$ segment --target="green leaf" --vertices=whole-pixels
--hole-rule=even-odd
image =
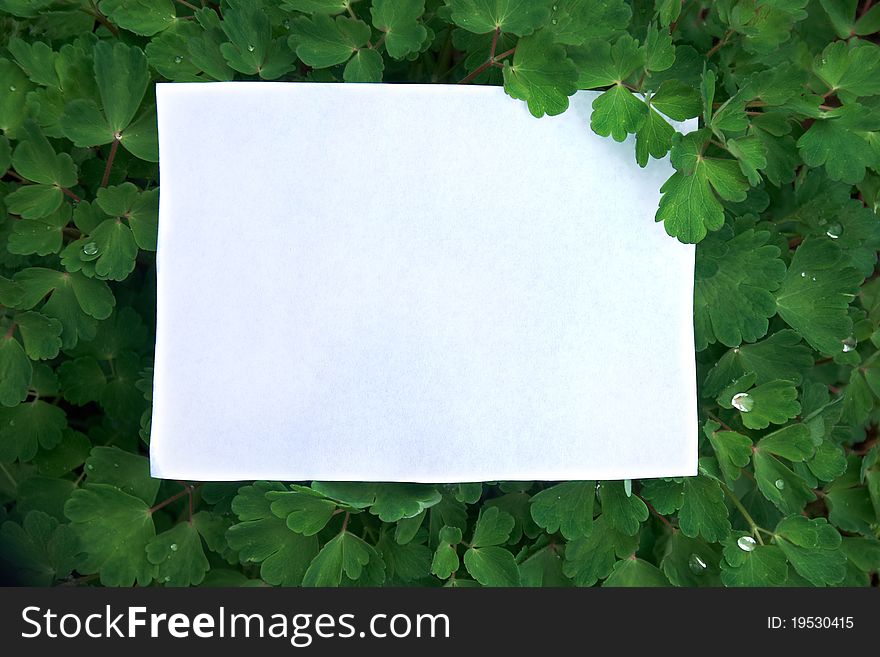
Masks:
[[[779,316],[800,334],[814,349],[827,354],[837,354],[843,350],[843,342],[852,335],[852,321],[847,313],[847,309],[863,279],[858,271],[846,265],[842,252],[831,240],[808,238],[797,249],[776,297]]]
[[[65,400],[78,405],[83,405],[90,402],[95,402],[100,399],[107,382],[105,374],[98,362],[91,355],[65,361],[58,367],[57,372]]]
[[[644,50],[640,48],[638,42],[628,35],[623,35],[612,43],[604,39],[596,39],[585,42],[583,47],[570,50],[572,58],[577,67],[578,73],[577,85],[579,89],[589,89],[621,84],[636,70],[644,65]]]
[[[166,586],[178,587],[196,585],[200,584],[210,568],[210,564],[204,553],[200,536],[193,524],[186,522],[180,522],[171,529],[159,534],[145,546],[148,560],[157,567],[156,580]]]
[[[345,82],[352,82],[373,83],[381,81],[384,68],[384,63],[382,57],[376,50],[370,49],[361,49],[356,51],[346,65],[343,72],[343,78]]]
[[[458,556],[456,546],[462,541],[462,533],[459,528],[444,526],[440,531],[437,545],[431,565],[431,573],[442,579],[448,579],[450,575],[458,570],[460,566],[460,561]]]
[[[25,351],[31,360],[52,359],[58,355],[61,345],[61,337],[62,325],[57,319],[51,318],[36,312],[29,311],[15,314],[15,321],[21,334]]]
[[[116,447],[98,446],[92,449],[89,457],[86,461],[85,469],[88,483],[113,485],[131,496],[139,498],[149,505],[154,503],[161,481],[151,477],[149,462],[145,457],[122,450]]]
[[[747,230],[733,237],[727,228],[711,236],[697,248],[694,305],[696,347],[698,351],[717,341],[728,346],[737,347],[744,341],[753,342],[766,334],[769,325],[768,320],[776,313],[776,302],[772,293],[778,289],[785,275],[785,264],[779,259],[780,249],[770,243],[770,232]]]
[[[695,89],[676,80],[665,80],[660,85],[656,92],[650,97],[651,105],[665,115],[674,120],[682,121],[699,115],[701,108],[701,98]]]
[[[694,538],[698,535],[711,542],[719,542],[729,534],[731,527],[728,517],[728,511],[724,501],[724,494],[716,480],[703,476],[683,478],[683,499],[679,514],[679,527],[685,535]]]
[[[776,455],[792,461],[804,461],[813,455],[815,447],[812,440],[809,428],[804,424],[799,423],[787,426],[763,437],[756,445],[756,449]]]
[[[37,400],[20,404],[11,408],[0,408],[0,460],[8,461],[17,458],[23,462],[33,459],[37,453],[39,445],[50,450],[62,440],[63,432],[67,425],[66,415],[63,410],[42,400]]]
[[[292,491],[269,491],[265,496],[270,502],[271,513],[285,520],[287,525],[291,530],[309,536],[316,534],[327,525],[337,508],[334,502],[325,498],[320,494],[306,487],[291,484]]]
[[[136,582],[140,586],[147,586],[155,576],[156,567],[147,560],[146,546],[156,535],[151,513],[144,501],[123,492],[114,486],[103,484],[86,484],[81,488],[74,490],[63,509],[86,554],[79,571],[85,573],[99,573],[101,583],[106,586],[130,586]]]
[[[97,193],[97,204],[109,216],[123,218],[127,220],[137,246],[143,249],[155,251],[158,226],[158,190],[153,190],[142,192],[130,182],[126,182],[119,186],[112,186],[99,189]],[[97,225],[84,232],[91,232],[97,229]]]
[[[327,542],[311,563],[303,578],[302,585],[319,587],[336,586],[358,580],[363,576],[371,574],[367,566],[372,563],[380,565],[381,578],[373,584],[381,584],[384,579],[384,565],[380,556],[372,546],[356,536],[346,531],[343,531]]]
[[[848,98],[876,95],[880,92],[880,82],[876,76],[880,69],[880,47],[865,41],[855,40],[852,46],[843,41],[831,42],[815,60],[814,69],[817,76],[829,87],[829,91],[839,93]]]
[[[798,384],[802,381],[802,373],[813,365],[812,351],[801,343],[800,336],[794,331],[785,329],[775,333],[760,341],[753,344],[743,344],[730,350],[721,357],[707,375],[703,388],[703,396],[714,397],[732,381],[748,373],[755,373],[757,383],[763,383],[776,379],[786,379]]]
[[[62,348],[73,348],[81,336],[89,340],[95,336],[97,320],[109,318],[116,300],[105,282],[87,278],[79,273],[67,273],[41,268],[29,268],[21,271],[16,275],[16,282],[20,284],[23,294],[20,306],[24,309],[34,308],[49,294],[48,300],[39,308],[42,314],[58,319],[63,326],[62,337]]]
[[[610,136],[616,141],[623,141],[630,134],[638,131],[648,117],[648,106],[627,89],[620,84],[616,84],[595,99],[592,104],[591,129],[601,136]]]
[[[257,481],[252,485],[242,486],[232,503],[232,508],[241,522],[230,527],[227,533],[229,547],[239,552],[239,558],[242,563],[256,562],[261,564],[260,575],[268,584],[287,586],[297,586],[301,584],[311,561],[318,552],[318,542],[314,536],[306,536],[291,531],[284,520],[273,514],[265,493],[272,491],[285,491],[284,485]]]
[[[32,366],[21,344],[10,336],[0,338],[0,405],[8,407],[15,406],[26,398],[32,375]]]
[[[269,80],[275,79],[288,72],[293,68],[293,53],[283,39],[273,39],[270,21],[266,11],[256,3],[248,2],[236,2],[224,7],[223,14],[222,29],[229,41],[218,46],[229,67],[239,72],[251,75],[258,74],[261,78]]]
[[[383,522],[394,522],[403,518],[414,517],[426,509],[441,502],[441,495],[434,486],[418,484],[323,482],[312,482],[312,489],[330,498],[359,509],[369,508],[371,513],[378,516]]]
[[[318,68],[324,68],[346,62],[358,49],[365,46],[371,35],[370,27],[362,21],[344,17],[331,18],[323,13],[310,17],[300,17],[291,22],[290,46],[295,49],[296,54],[306,65]]]
[[[783,513],[798,513],[803,509],[804,505],[814,500],[815,496],[810,488],[803,479],[773,456],[762,452],[755,452],[753,456],[755,475],[757,486],[761,493]]]
[[[656,159],[663,158],[670,149],[675,129],[651,106],[647,118],[636,133],[636,159],[639,165],[643,167],[647,165],[650,156]]]
[[[824,166],[828,176],[833,180],[854,183],[860,182],[864,178],[866,168],[876,168],[880,163],[880,154],[870,133],[880,130],[880,118],[866,108],[855,103],[851,103],[842,107],[826,112],[820,120],[816,120],[797,141],[797,146],[803,160],[808,166],[815,167]]]
[[[501,545],[507,541],[514,526],[514,519],[512,515],[495,507],[486,507],[477,520],[471,543],[472,547],[484,547]]]
[[[567,543],[565,553],[564,574],[572,579],[577,586],[591,586],[608,575],[612,570],[616,557],[631,556],[637,547],[637,539],[618,532],[609,524],[603,513],[593,521],[593,528],[586,538],[573,540]]]
[[[15,584],[31,586],[51,586],[55,581],[66,577],[78,565],[80,545],[76,536],[69,526],[60,524],[57,520],[40,511],[30,511],[24,518],[22,524],[10,521],[4,522],[0,528],[0,561],[14,568],[14,573],[4,573],[4,575],[13,575]]]
[[[419,51],[428,36],[428,31],[418,20],[424,12],[424,0],[374,0],[371,7],[372,22],[374,27],[385,34],[385,48],[389,55],[396,59],[400,59],[411,53]]]
[[[100,40],[94,47],[94,65],[96,78],[104,112],[113,133],[122,132],[132,121],[142,100],[149,82],[149,76],[147,58],[140,48],[127,46],[119,41],[113,44]]]
[[[503,71],[504,87],[507,94],[514,98],[526,101],[531,114],[536,117],[560,114],[568,108],[568,99],[577,89],[576,82],[577,70],[562,46],[552,43],[552,36],[542,31],[518,41],[512,62],[505,59]]]
[[[32,219],[23,218],[13,224],[13,231],[9,238],[7,248],[10,253],[26,255],[34,254],[41,255],[48,255],[56,253],[61,249],[63,243],[64,229],[67,225],[71,216],[70,205],[62,204],[49,215]],[[33,215],[35,212],[25,211],[25,215]]]
[[[823,518],[809,519],[799,515],[795,515],[784,519],[776,526],[775,533],[778,538],[778,545],[796,572],[816,586],[832,585],[842,581],[845,575],[846,555],[840,550],[841,540],[840,534]]]
[[[447,0],[447,4],[451,9],[451,19],[460,27],[477,34],[493,32],[497,29],[520,36],[529,35],[548,21],[550,13],[548,3],[543,0]]]
[[[615,562],[611,575],[602,584],[606,587],[665,587],[671,585],[664,574],[654,565],[640,558],[634,557]]]
[[[612,482],[601,482],[599,491],[602,509],[602,514],[607,520],[610,526],[620,533],[630,536],[637,534],[641,522],[647,520],[649,513],[647,506],[638,496],[626,494],[623,482],[614,481]]]
[[[549,533],[560,531],[565,538],[569,540],[585,537],[591,532],[596,488],[594,481],[573,481],[560,483],[542,491],[532,497],[530,511],[535,522]]]
[[[743,423],[749,429],[762,429],[772,424],[783,424],[800,413],[801,407],[797,400],[798,395],[797,390],[789,380],[774,380],[749,389],[751,377],[745,377],[739,383],[722,392],[722,396],[731,393],[730,399],[722,398],[718,400],[724,408],[737,408]]]
[[[29,123],[23,128],[27,138],[20,142],[13,153],[12,162],[15,169],[20,175],[28,180],[57,187],[70,187],[77,183],[77,171],[72,159],[67,153],[56,153],[46,138],[33,123]]]
[[[478,582],[484,586],[502,587],[507,586],[519,586],[520,582],[519,568],[512,553],[503,548],[494,546],[486,547],[471,547],[464,553],[464,564],[468,571]]]
[[[626,29],[633,12],[624,0],[559,0],[552,3],[551,23],[543,28],[553,33],[556,42],[568,45],[580,45],[589,40],[596,39],[609,39],[618,35]]]
[[[788,577],[788,567],[785,555],[780,548],[774,545],[759,545],[746,532],[732,532],[724,542],[724,558],[721,563],[721,578],[724,585],[730,587],[747,587],[782,586]]]
[[[666,549],[666,553],[661,560],[660,568],[669,581],[675,586],[716,586],[720,585],[719,574],[719,555],[717,550],[703,541],[685,536],[682,532],[673,532],[669,538]]]
[[[114,24],[122,28],[143,36],[151,36],[171,27],[176,22],[176,12],[172,0],[101,0],[99,7],[102,13]]]

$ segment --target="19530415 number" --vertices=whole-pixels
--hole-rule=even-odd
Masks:
[[[854,626],[854,617],[850,616],[793,616],[788,618],[784,618],[777,616],[771,616],[767,618],[768,629],[852,629]]]

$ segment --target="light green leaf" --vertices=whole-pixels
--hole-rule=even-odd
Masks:
[[[536,117],[560,114],[568,108],[568,99],[577,89],[576,82],[577,70],[562,46],[552,43],[552,36],[542,31],[518,41],[512,62],[505,59],[503,71],[504,87],[507,94],[514,98],[526,101],[531,114]]]
[[[193,524],[182,521],[169,530],[159,534],[146,545],[146,552],[148,560],[157,567],[156,581],[166,586],[179,587],[201,584],[211,565],[205,555],[200,536]]]

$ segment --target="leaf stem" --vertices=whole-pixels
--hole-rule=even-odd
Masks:
[[[69,189],[62,187],[61,189],[64,194],[68,196],[72,199],[77,203],[81,202],[82,200],[81,198]]]
[[[737,497],[733,493],[727,485],[721,482],[719,482],[722,489],[742,515],[748,524],[751,530],[752,536],[757,540],[760,545],[764,545],[763,539],[761,537],[760,533],[762,530],[756,523]]]
[[[119,136],[117,133],[114,137],[105,167],[105,168],[100,187],[106,187],[108,183],[112,166],[115,158],[119,143]]]
[[[199,8],[185,0],[176,0],[178,3],[190,9],[194,12],[198,11]]]
[[[346,511],[345,514],[342,525],[340,533],[345,533],[347,529],[347,527],[350,517],[350,511]]]
[[[725,45],[726,45],[733,32],[732,30],[728,30],[716,44],[707,52],[706,57],[707,60],[711,58],[715,54]]]
[[[0,469],[11,483],[13,487],[13,489],[17,490],[18,485],[17,481],[2,462],[0,460]]]
[[[636,492],[636,497],[642,500],[650,511],[664,524],[672,531],[676,531],[676,527],[669,522],[669,520],[659,513],[651,503],[643,497]]]
[[[161,502],[151,507],[147,512],[151,514],[160,509],[172,503],[190,492],[188,488],[183,488],[185,489],[173,495]]]

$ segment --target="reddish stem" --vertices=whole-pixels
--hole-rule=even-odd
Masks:
[[[113,140],[106,164],[100,187],[106,187],[108,183],[112,166],[115,158],[119,143],[119,136],[115,135]]]

